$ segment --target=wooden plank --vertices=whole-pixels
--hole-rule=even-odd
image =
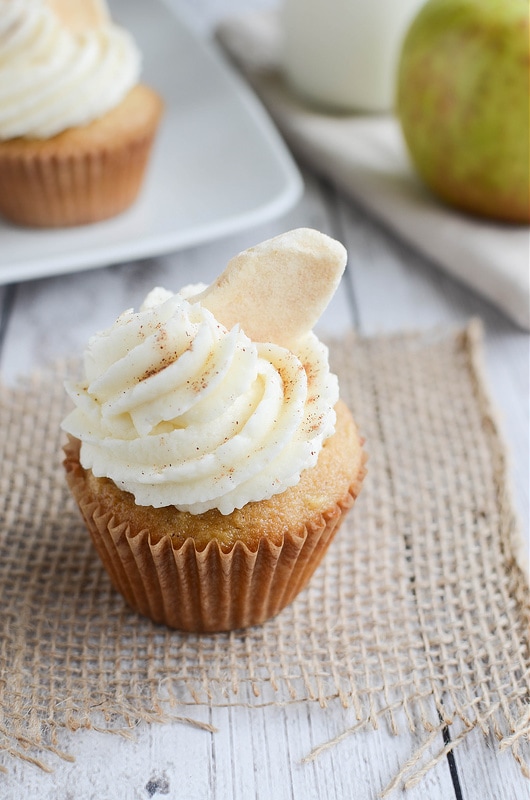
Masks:
[[[485,738],[481,732],[476,729],[455,751],[455,759],[463,791],[464,797],[491,798],[495,800],[523,800],[530,797],[530,781],[523,776],[511,753],[507,751],[500,753],[498,749],[498,744],[492,735]]]
[[[14,763],[7,777],[2,777],[2,800],[18,800],[22,797],[55,800],[56,796],[87,798],[98,797],[124,800],[164,796],[197,800],[248,800],[252,798],[291,800],[320,797],[332,800],[372,800],[391,780],[419,743],[419,739],[408,733],[395,737],[384,727],[351,736],[310,763],[302,763],[312,748],[339,732],[350,722],[347,714],[304,704],[286,707],[214,709],[199,708],[190,710],[190,716],[211,722],[218,727],[218,733],[212,734],[179,724],[141,725],[133,732],[134,741],[93,731],[81,731],[60,735],[61,746],[76,757],[75,763],[53,761],[55,772],[47,774],[24,762]],[[447,800],[453,795],[447,763],[444,759],[419,786],[407,792],[407,800]]]

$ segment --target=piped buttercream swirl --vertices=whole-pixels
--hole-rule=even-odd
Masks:
[[[98,477],[109,477],[121,488],[134,494],[137,505],[171,506],[197,514],[215,508],[226,515],[250,502],[264,500],[298,483],[302,471],[315,465],[324,440],[334,433],[338,381],[329,369],[327,348],[310,332],[297,346],[296,353],[276,344],[252,342],[238,324],[229,331],[185,291],[177,295],[159,288],[150,293],[139,311],[126,310],[110,328],[90,338],[84,360],[84,381],[66,385],[76,407],[63,422],[63,429],[81,440],[81,465]]]
[[[100,117],[120,103],[130,89],[138,82],[141,60],[138,48],[129,33],[111,22],[79,33],[70,30],[43,0],[0,0],[0,141],[18,137],[49,138],[71,127],[85,125]]]

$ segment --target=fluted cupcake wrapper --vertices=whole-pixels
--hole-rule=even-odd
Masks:
[[[2,191],[0,195],[0,213],[12,221],[24,225],[40,227],[70,226],[94,222],[116,215],[132,204],[140,189],[152,142],[152,137],[130,143],[117,154],[105,152],[59,155],[51,155],[45,158],[40,155],[0,156],[0,169],[2,176]]]
[[[179,630],[198,632],[226,631],[259,624],[274,616],[290,603],[306,584],[319,564],[345,515],[358,495],[365,472],[364,465],[345,497],[314,521],[296,531],[285,534],[283,541],[279,546],[262,536],[255,552],[240,541],[236,542],[229,552],[223,552],[217,540],[211,540],[203,550],[198,550],[193,539],[189,538],[179,547],[175,547],[169,535],[157,540],[146,529],[132,535],[129,523],[118,520],[112,512],[103,512],[86,492],[82,469],[75,459],[69,459],[71,452],[68,445],[65,449],[68,484],[80,509],[98,554],[114,585],[133,609],[157,622]]]

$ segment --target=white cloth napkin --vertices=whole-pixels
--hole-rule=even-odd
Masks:
[[[530,330],[530,227],[497,224],[467,216],[443,205],[424,188],[411,167],[396,119],[391,115],[333,115],[319,112],[293,95],[285,84],[281,72],[281,31],[278,13],[258,12],[227,19],[217,30],[218,40],[247,78],[268,109],[293,151],[320,172],[328,177],[425,255],[501,309],[519,326]]]

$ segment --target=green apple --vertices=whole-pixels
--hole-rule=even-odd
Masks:
[[[528,222],[530,218],[529,127],[529,0],[427,0],[406,34],[398,67],[396,109],[412,161],[427,185],[445,202],[474,214],[512,222]]]

